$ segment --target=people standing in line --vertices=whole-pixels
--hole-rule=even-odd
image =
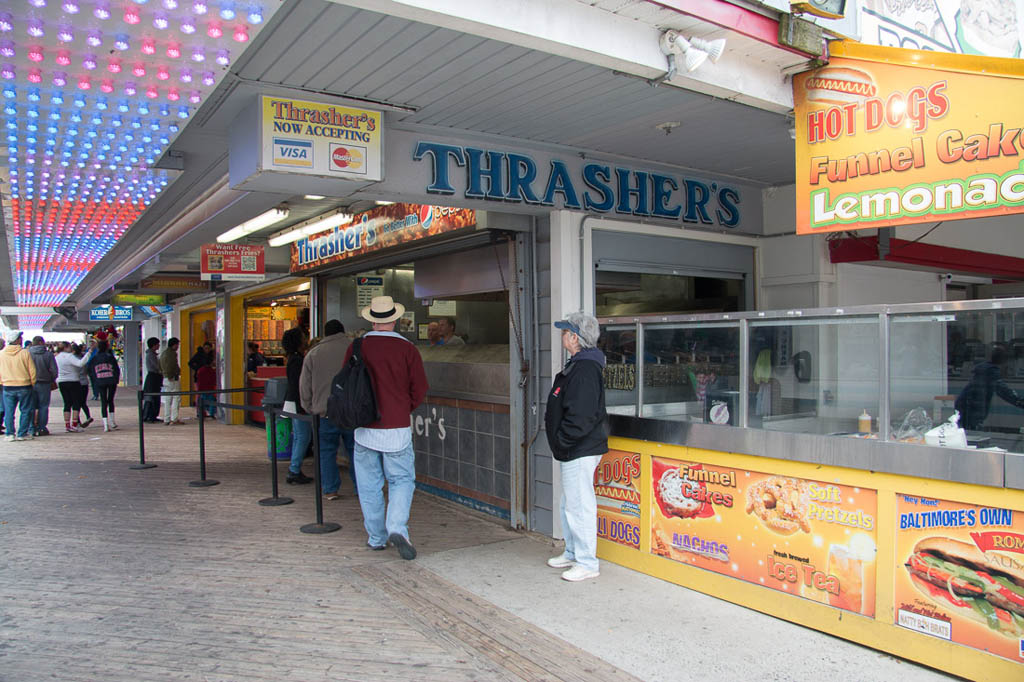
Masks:
[[[216,418],[217,412],[216,399],[217,378],[212,353],[204,353],[202,360],[203,364],[196,370],[195,381],[196,390],[200,391],[203,404],[203,409],[209,418]],[[200,416],[197,402],[197,420]]]
[[[282,347],[287,356],[286,364],[287,386],[284,409],[295,414],[307,414],[301,403],[300,385],[306,347],[306,335],[299,326],[285,332],[282,338]],[[291,460],[286,480],[287,484],[310,484],[314,479],[307,476],[301,471],[301,464],[311,441],[312,425],[308,422],[297,419],[291,419]]]
[[[160,340],[154,336],[147,340],[147,349],[145,355],[145,366],[146,374],[143,386],[144,393],[149,394],[159,393],[162,389],[163,377],[161,372],[158,351]],[[143,423],[155,423],[161,421],[158,417],[160,409],[160,397],[156,395],[148,395],[144,398],[143,409]]]
[[[361,317],[372,323],[372,330],[362,338],[362,355],[373,382],[379,419],[367,426],[355,429],[354,458],[358,491],[369,547],[382,550],[391,542],[404,560],[413,560],[417,553],[409,538],[408,523],[415,486],[415,457],[409,416],[422,402],[428,390],[428,384],[420,353],[410,341],[394,331],[396,323],[405,312],[404,306],[387,295],[372,298],[371,305],[361,310]],[[388,487],[388,502],[385,508],[383,490],[386,479]],[[346,364],[353,353],[350,346],[345,357]]]
[[[248,345],[249,353],[247,359],[247,373],[255,373],[257,368],[266,365],[266,359],[259,349],[259,344],[255,342],[249,342]]]
[[[339,441],[344,442],[350,462],[348,471],[355,485],[357,480],[353,458],[353,432],[339,428],[326,419],[327,403],[330,393],[332,380],[344,365],[346,352],[351,342],[344,334],[344,326],[339,320],[333,319],[327,322],[324,328],[324,338],[306,354],[302,364],[300,380],[300,398],[303,409],[308,413],[320,415],[318,432],[320,459],[321,485],[327,500],[339,500],[341,483],[337,459]]]
[[[58,369],[54,355],[47,346],[42,336],[35,336],[29,351],[36,368],[36,378],[34,386],[35,397],[34,424],[34,433],[36,437],[50,435],[48,428],[49,408],[51,400],[51,394],[55,387],[58,374]]]
[[[606,363],[604,355],[596,346],[601,331],[596,318],[578,311],[553,324],[562,331],[562,346],[571,356],[562,371],[557,374],[547,398],[545,425],[547,440],[554,457],[560,464],[562,487],[560,511],[566,547],[563,553],[548,560],[548,565],[554,568],[567,569],[560,576],[567,581],[580,581],[599,576],[599,564],[596,556],[597,540],[597,507],[593,481],[594,473],[602,457],[608,450],[603,371]]]
[[[92,383],[87,370],[84,365],[79,377],[80,389],[80,408],[85,418],[82,422],[82,428],[88,427],[94,421],[91,414],[88,404],[90,386]],[[76,346],[76,356],[81,359],[85,359],[87,363],[90,358],[95,354],[96,350],[95,340],[89,344],[88,352],[84,345],[80,345]],[[93,385],[93,399],[98,399],[96,388]]]
[[[114,354],[110,351],[108,341],[104,339],[97,342],[96,351],[92,356],[87,365],[87,369],[90,380],[94,384],[99,395],[101,406],[101,416],[105,433],[118,428],[115,417],[114,399],[120,376],[120,367]]]
[[[443,317],[438,320],[438,329],[440,337],[440,345],[449,346],[465,345],[465,340],[455,334],[456,326],[454,318],[450,317]]]
[[[181,372],[178,357],[178,353],[180,342],[178,338],[173,337],[168,340],[167,348],[160,354],[160,366],[163,377],[163,392],[168,393],[180,392],[181,388],[180,377]],[[164,409],[166,425],[179,425],[184,423],[178,419],[181,399],[179,395],[166,395],[162,397]]]
[[[29,351],[22,347],[22,333],[17,330],[8,330],[5,335],[6,346],[0,353],[0,384],[3,390],[4,415],[6,434],[5,441],[21,441],[30,440],[34,437],[30,430],[34,400],[34,386],[36,379],[36,368]],[[19,420],[15,426],[16,410],[20,411]]]
[[[66,432],[79,432],[83,430],[80,420],[82,394],[80,378],[88,360],[87,358],[79,358],[75,353],[76,346],[72,343],[65,343],[60,346],[60,352],[55,356],[58,368],[58,388],[61,394],[64,405],[63,412]]]

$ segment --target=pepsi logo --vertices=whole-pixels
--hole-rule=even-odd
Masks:
[[[434,207],[429,205],[421,205],[418,212],[418,216],[422,229],[426,230],[430,228],[434,219]]]

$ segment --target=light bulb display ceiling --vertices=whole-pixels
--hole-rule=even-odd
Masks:
[[[3,126],[0,147],[0,191],[17,302],[21,306],[57,306],[63,302],[176,176],[176,172],[157,169],[153,166],[280,4],[280,0],[245,2],[206,0],[10,0],[0,4],[0,120]],[[20,317],[22,327],[40,327],[48,316]]]

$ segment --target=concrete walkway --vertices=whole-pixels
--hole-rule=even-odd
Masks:
[[[414,562],[402,562],[394,551],[368,550],[357,502],[349,492],[341,501],[325,503],[325,519],[343,524],[340,532],[321,535],[300,534],[298,527],[315,519],[311,486],[281,486],[296,502],[282,507],[259,507],[257,500],[270,494],[263,432],[253,428],[207,424],[208,476],[222,484],[204,489],[187,486],[198,477],[196,425],[147,427],[147,458],[159,467],[138,472],[127,467],[137,460],[137,433],[131,401],[122,404],[119,431],[106,434],[94,426],[81,434],[59,434],[25,443],[0,443],[0,678],[3,682],[207,680],[674,680],[946,680],[942,674],[606,563],[598,580],[569,585],[543,562],[558,550],[551,540],[508,530],[496,520],[417,492],[410,531],[421,556]]]

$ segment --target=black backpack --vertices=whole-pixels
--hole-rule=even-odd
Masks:
[[[337,427],[350,430],[371,424],[380,418],[371,376],[361,352],[361,345],[363,338],[354,340],[350,359],[338,374],[333,378],[327,404],[326,417]]]

